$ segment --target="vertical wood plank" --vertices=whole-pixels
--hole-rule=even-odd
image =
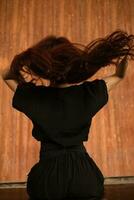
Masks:
[[[0,63],[2,68],[9,64],[15,55],[49,34],[68,37],[71,41],[86,44],[99,37],[103,37],[118,28],[128,31],[130,33],[134,34],[134,14],[133,10],[134,4],[133,0],[61,0],[4,0],[0,0],[0,42],[1,46],[0,57]],[[134,137],[133,113],[134,109],[134,99],[133,74],[134,74],[133,63],[130,63],[125,80],[120,83],[114,90],[109,93],[109,102],[93,119],[89,134],[89,140],[84,143],[88,151],[102,171],[105,177],[118,176],[134,176],[134,149],[133,145]],[[40,145],[31,135],[32,125],[31,121],[23,114],[13,109],[11,105],[12,101],[13,93],[4,82],[0,79],[0,139],[0,182],[26,181],[26,175],[34,164],[38,161]],[[103,69],[95,75],[92,79],[105,76],[114,72],[114,68],[110,67],[107,69]]]

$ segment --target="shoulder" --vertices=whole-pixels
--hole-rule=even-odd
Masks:
[[[101,91],[106,90],[107,90],[108,93],[108,90],[106,82],[104,79],[97,79],[99,78],[95,79],[91,81],[86,81],[86,82],[88,86],[89,87],[94,90],[103,90]]]
[[[99,88],[103,90],[103,89],[107,91],[108,94],[110,90],[111,92],[111,89],[115,88],[116,85],[122,80],[123,80],[123,79],[119,77],[114,74],[109,76],[104,77],[101,79],[96,79],[92,81],[89,81],[89,82],[91,86],[92,87],[98,89],[99,89]]]
[[[109,98],[108,89],[106,83],[107,82],[103,79],[97,79],[90,81],[86,81],[87,83],[87,87],[88,91],[92,97],[93,96],[97,101],[99,100],[105,103],[108,102],[108,96]]]

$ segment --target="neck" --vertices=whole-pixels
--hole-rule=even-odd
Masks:
[[[69,84],[67,83],[61,84],[57,87],[68,87],[74,85],[79,85],[83,83],[85,81],[83,81],[79,83]]]

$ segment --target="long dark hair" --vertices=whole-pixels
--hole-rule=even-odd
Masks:
[[[128,35],[127,32],[117,29],[117,30],[108,35],[103,38],[99,38],[94,40],[87,45],[83,45],[79,43],[73,43],[65,37],[58,37],[54,35],[49,35],[21,53],[16,55],[13,59],[10,66],[10,76],[18,82],[21,83],[25,82],[25,81],[20,72],[23,66],[27,66],[29,73],[32,73],[40,78],[49,79],[51,83],[50,86],[54,86],[58,84],[65,83],[77,83],[85,80],[89,78],[95,74],[100,68],[105,67],[111,64],[117,64],[113,60],[114,58],[118,62],[122,57],[127,56],[127,59],[131,59],[134,60],[134,35]]]

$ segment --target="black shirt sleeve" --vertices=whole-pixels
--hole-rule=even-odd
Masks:
[[[29,83],[18,84],[13,96],[12,103],[13,108],[17,109],[17,110],[22,112],[28,116],[30,118],[31,118],[34,111],[35,105],[34,106],[35,98],[36,95],[35,94],[34,87],[32,83],[28,82]]]
[[[92,81],[87,84],[88,88],[88,91],[90,95],[90,97],[92,97],[93,104],[92,105],[91,112],[93,117],[106,103],[107,105],[108,99],[108,92],[106,82],[102,79],[96,79]]]

